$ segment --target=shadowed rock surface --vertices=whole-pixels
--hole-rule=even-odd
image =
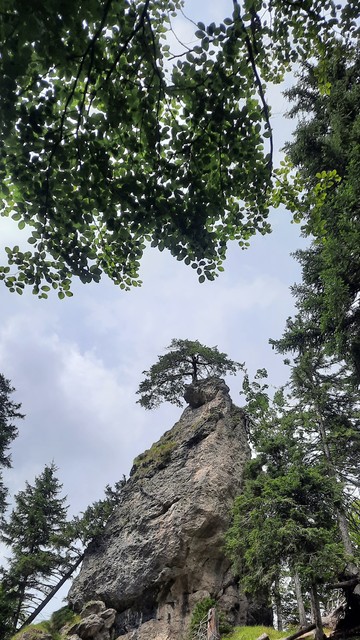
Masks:
[[[211,378],[187,389],[186,398],[190,404],[174,427],[147,451],[136,458],[129,480],[122,491],[120,505],[100,540],[89,548],[80,573],[69,594],[69,603],[78,611],[90,600],[100,600],[117,611],[113,634],[123,640],[163,640],[186,637],[193,606],[205,597],[214,597],[232,625],[253,622],[269,622],[265,609],[260,607],[260,614],[253,618],[247,600],[240,595],[228,560],[223,553],[223,538],[229,523],[230,511],[234,498],[240,492],[244,465],[250,454],[246,438],[243,411],[232,404],[225,382],[216,378]]]

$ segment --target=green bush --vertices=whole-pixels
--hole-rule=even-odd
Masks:
[[[189,632],[190,638],[193,638],[198,630],[200,625],[207,617],[209,609],[215,606],[215,600],[209,597],[207,597],[197,603],[194,608],[192,614],[190,624],[190,628]]]
[[[191,618],[190,625],[190,630],[189,634],[191,638],[195,637],[201,623],[206,621],[209,609],[215,607],[218,615],[219,625],[219,631],[221,636],[224,634],[230,633],[232,629],[231,625],[227,621],[224,613],[216,604],[216,600],[210,597],[207,597],[197,603],[194,608]]]
[[[78,617],[69,607],[65,606],[60,609],[52,613],[50,620],[50,625],[52,630],[58,631],[68,623],[76,622]]]
[[[32,640],[41,639],[45,633],[51,636],[52,640],[60,640],[60,634],[59,632],[65,625],[74,623],[79,621],[79,616],[68,608],[67,605],[52,613],[50,620],[45,620],[39,623],[30,625],[26,627],[13,636],[10,640],[23,640],[24,636]]]

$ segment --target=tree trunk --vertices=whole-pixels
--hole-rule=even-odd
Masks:
[[[27,584],[27,580],[23,581],[25,582],[20,583],[19,587],[19,591],[17,597],[18,597],[18,601],[17,605],[16,610],[13,617],[13,632],[14,634],[17,630],[17,626],[21,615],[21,610],[23,603]]]
[[[323,629],[319,603],[316,584],[314,582],[311,586],[310,591],[311,604],[312,612],[314,620],[315,628],[315,640],[324,640],[325,636]]]
[[[295,640],[315,629],[316,626],[315,623],[311,623],[313,624],[308,625],[305,627],[285,638],[282,640]]]
[[[26,620],[19,629],[20,630],[32,623],[33,621],[39,614],[43,609],[51,600],[59,590],[71,576],[80,564],[84,557],[84,553],[79,556],[79,557],[74,564],[68,571],[60,580],[45,598]]]
[[[192,372],[192,383],[195,385],[198,379],[197,373],[198,373],[197,361],[196,356],[192,356],[191,358],[193,371]]]
[[[280,587],[279,580],[278,576],[275,580],[274,585],[274,595],[275,607],[277,622],[277,627],[279,631],[283,631],[283,620],[282,615],[281,600]]]
[[[213,608],[209,609],[208,613],[207,624],[207,640],[220,640],[220,637],[218,623],[218,619],[216,611],[217,610],[213,607]]]
[[[329,474],[335,479],[337,483],[341,485],[337,477],[336,470],[329,446],[326,430],[326,426],[321,409],[316,400],[316,396],[314,392],[314,403],[318,419],[320,438],[322,443],[324,455],[328,464]],[[340,535],[343,543],[345,552],[350,556],[354,556],[354,548],[349,534],[348,523],[346,516],[338,507],[336,510],[336,514],[338,522]],[[359,569],[353,562],[349,562],[347,568],[349,572],[354,575],[359,575]],[[311,376],[311,381],[314,389],[314,381]]]
[[[305,607],[301,589],[300,577],[297,571],[295,571],[293,577],[295,592],[297,603],[299,615],[299,621],[300,627],[306,627],[307,624]]]
[[[342,512],[338,511],[337,515],[338,519],[341,536],[345,551],[349,555],[353,555],[354,553],[353,545],[352,544],[349,533],[349,529],[347,520],[345,516]]]

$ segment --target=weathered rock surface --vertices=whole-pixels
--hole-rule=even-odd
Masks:
[[[67,625],[61,629],[60,634],[61,639],[66,640],[110,640],[111,636],[110,631],[114,624],[117,611],[115,609],[107,608],[104,602],[96,600],[87,602],[80,612],[80,621],[73,624]]]
[[[243,411],[233,405],[224,381],[212,377],[197,386],[193,393],[189,389],[187,397],[195,408],[187,407],[178,422],[149,450],[136,458],[129,480],[122,491],[120,505],[100,540],[89,548],[80,573],[69,594],[69,602],[78,612],[90,600],[101,600],[109,607],[116,609],[117,613],[111,636],[124,640],[164,640],[185,638],[194,604],[206,597],[214,597],[233,624],[247,623],[249,613],[247,600],[240,595],[228,560],[223,551],[224,534],[228,526],[233,499],[240,492],[244,465],[250,454],[245,432]]]

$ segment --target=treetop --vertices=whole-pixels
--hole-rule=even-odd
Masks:
[[[216,346],[210,348],[197,341],[173,339],[167,350],[166,354],[158,357],[158,361],[148,371],[144,371],[145,378],[140,384],[137,393],[141,396],[137,402],[147,409],[155,408],[164,401],[168,401],[178,406],[182,406],[182,399],[186,385],[190,382],[195,384],[198,380],[213,376],[221,376],[228,373],[235,374],[243,365],[229,359],[227,354],[220,352]]]

